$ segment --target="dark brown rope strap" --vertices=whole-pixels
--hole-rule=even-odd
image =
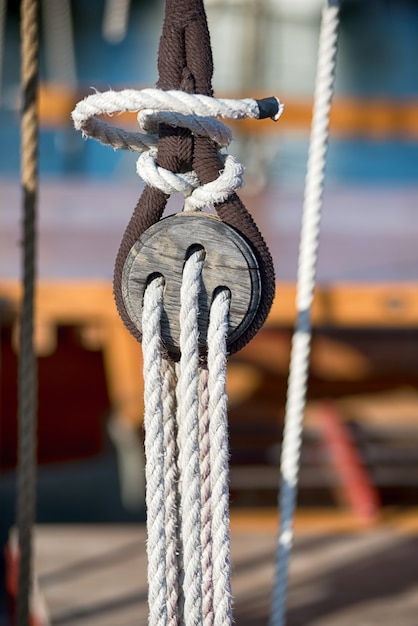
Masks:
[[[160,41],[158,61],[159,77],[157,85],[162,90],[178,89],[186,92],[212,96],[212,83],[213,65],[208,26],[202,0],[166,0],[164,22]],[[261,280],[261,299],[256,315],[247,329],[230,347],[230,354],[238,351],[256,334],[263,324],[270,310],[275,295],[275,277],[272,257],[264,240],[252,217],[236,194],[232,194],[225,203],[215,205],[215,209],[222,220],[240,232],[247,240],[255,252],[259,265]],[[219,157],[218,147],[210,138],[193,135],[189,130],[159,124],[158,165],[175,173],[194,170],[202,185],[215,180],[224,166]],[[122,272],[128,253],[141,234],[162,217],[168,197],[158,189],[147,186],[140,198],[124,234],[116,260],[114,276],[114,291],[117,308],[124,323],[133,336],[141,341],[141,334],[128,315],[122,296]]]

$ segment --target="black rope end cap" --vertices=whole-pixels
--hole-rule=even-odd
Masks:
[[[280,102],[278,98],[274,96],[256,100],[259,108],[259,119],[263,119],[270,118],[277,121],[281,115],[284,109],[284,105]]]

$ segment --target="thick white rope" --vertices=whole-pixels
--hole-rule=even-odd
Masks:
[[[201,273],[205,255],[203,249],[196,249],[185,263],[181,293],[181,357],[177,382],[174,364],[161,358],[161,320],[163,301],[163,277],[158,277],[149,284],[144,295],[143,320],[144,388],[145,410],[144,414],[147,488],[148,574],[150,613],[149,626],[166,624],[170,626],[227,626],[232,624],[232,610],[229,520],[229,467],[226,374],[230,294],[227,288],[216,293],[211,306],[208,333],[208,367],[199,367],[198,336],[199,293],[201,288]]]
[[[164,461],[164,446],[163,385],[161,345],[161,318],[164,282],[162,277],[158,277],[149,284],[145,292],[143,307],[143,337],[144,399],[145,403],[144,420],[145,435],[146,477],[147,530],[148,580],[149,626],[166,626],[167,622],[166,536],[165,524],[166,520]]]
[[[180,566],[179,557],[180,552],[179,523],[179,503],[178,482],[179,478],[178,463],[176,405],[176,376],[174,364],[163,358],[162,365],[163,384],[162,391],[164,435],[164,463],[165,523],[165,557],[167,588],[167,626],[179,626],[178,614]]]
[[[284,626],[286,619],[286,603],[289,561],[293,540],[293,521],[296,502],[299,471],[303,416],[305,407],[311,337],[310,311],[314,292],[318,243],[328,137],[329,117],[333,91],[339,20],[339,7],[337,2],[330,2],[323,8],[319,45],[313,116],[308,160],[298,268],[297,291],[297,321],[292,343],[284,432],[281,457],[280,516],[280,528],[277,549],[276,572],[270,626]]]
[[[210,456],[211,448],[209,428],[210,430],[209,396],[208,382],[209,376],[207,366],[200,368],[199,377],[199,392],[200,412],[199,416],[200,432],[200,459],[201,481],[201,534],[202,556],[202,600],[203,626],[213,626],[214,622],[213,591],[213,561],[212,538],[212,499],[211,476],[211,460]]]
[[[199,293],[201,288],[201,273],[205,256],[204,250],[199,248],[191,253],[184,266],[180,297],[180,374],[177,386],[179,465],[181,486],[180,491],[181,513],[181,535],[183,563],[182,597],[184,602],[183,617],[185,626],[196,626],[203,623],[202,600],[202,560],[201,537],[201,492],[199,430],[199,381],[198,377],[199,363],[198,338]]]
[[[227,626],[232,623],[231,565],[230,558],[229,501],[229,456],[226,384],[227,352],[226,344],[228,333],[229,312],[231,295],[228,289],[222,289],[215,294],[211,307],[208,334],[208,373],[209,408],[210,420],[209,426],[211,491],[212,503],[212,550],[213,604],[214,626]]]
[[[207,135],[207,118],[218,118],[238,120],[248,118],[259,119],[260,115],[259,105],[255,99],[219,99],[199,94],[190,94],[177,90],[171,90],[165,91],[153,88],[149,88],[138,91],[131,89],[126,89],[118,92],[111,90],[101,93],[95,93],[88,96],[77,104],[72,114],[75,128],[82,131],[87,135],[102,141],[100,131],[95,135],[95,125],[90,126],[89,130],[85,130],[85,125],[88,120],[92,121],[97,115],[112,115],[116,113],[143,111],[149,109],[153,114],[157,111],[171,112],[178,115],[177,125],[189,128],[190,116],[197,119],[201,124],[202,134]],[[278,120],[283,110],[283,105],[278,101],[279,110],[274,119]],[[213,120],[209,120],[209,128],[213,128]],[[196,132],[196,128],[192,128],[192,132]]]
[[[218,99],[198,94],[190,94],[175,90],[165,91],[157,89],[146,89],[139,91],[127,89],[119,92],[111,91],[92,94],[77,104],[72,114],[75,128],[107,145],[117,148],[137,151],[142,153],[137,160],[137,173],[146,183],[159,189],[168,195],[179,192],[186,196],[185,211],[197,211],[224,201],[242,186],[244,167],[230,155],[224,157],[224,168],[217,179],[202,186],[194,172],[174,173],[157,166],[158,123],[164,123],[189,129],[196,135],[208,137],[221,147],[227,147],[232,139],[231,130],[216,118],[235,119],[253,118],[259,120],[260,110],[258,102],[253,99],[232,100],[228,99]],[[111,126],[96,116],[103,115],[111,115],[125,112],[138,112],[137,119],[142,132],[135,133]],[[284,107],[277,99],[278,111],[273,120],[279,119]]]

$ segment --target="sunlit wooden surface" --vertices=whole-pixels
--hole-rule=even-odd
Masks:
[[[348,516],[315,512],[305,516],[299,516],[296,522],[296,539],[291,568],[288,613],[288,626],[351,626],[355,624],[415,626],[418,609],[418,584],[416,573],[415,555],[418,548],[417,516],[413,525],[402,525],[402,517],[392,516],[376,529],[362,529]],[[54,625],[83,626],[145,626],[147,622],[145,531],[144,526],[39,526],[36,530],[36,559],[37,579]],[[276,516],[274,511],[263,512],[253,511],[243,515],[235,514],[232,520],[232,538],[234,613],[237,626],[267,626],[274,571],[274,556],[276,537]]]

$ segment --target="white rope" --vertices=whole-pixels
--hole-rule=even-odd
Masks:
[[[164,434],[164,444],[165,516],[165,557],[167,588],[167,626],[178,626],[179,579],[180,575],[180,566],[179,559],[180,549],[179,526],[179,501],[178,484],[179,476],[177,460],[178,456],[177,443],[176,398],[176,377],[174,364],[163,358],[162,365],[163,384],[162,391]]]
[[[194,626],[202,624],[202,560],[201,537],[201,500],[200,473],[198,372],[199,364],[198,337],[199,294],[201,286],[201,273],[205,255],[202,249],[198,247],[190,256],[184,266],[180,297],[180,349],[181,353],[180,364],[180,374],[177,386],[179,463],[181,487],[180,491],[181,511],[181,533],[184,577],[182,581],[182,592],[184,603],[184,626]]]
[[[208,333],[208,379],[210,423],[209,427],[210,447],[210,465],[212,508],[212,516],[213,600],[214,626],[226,626],[232,623],[232,608],[229,517],[229,456],[226,381],[227,353],[226,343],[228,334],[228,326],[230,302],[230,292],[226,288],[216,293],[211,306]]]
[[[317,73],[314,100],[314,106],[307,171],[299,257],[297,287],[297,319],[292,345],[281,461],[280,516],[280,528],[277,549],[276,572],[270,626],[284,626],[286,619],[286,602],[289,560],[293,541],[293,521],[296,502],[302,433],[302,426],[306,395],[311,337],[310,313],[315,282],[317,254],[325,168],[325,162],[328,140],[329,117],[333,90],[339,19],[339,7],[337,2],[330,2],[323,8],[319,45]]]
[[[237,189],[242,186],[244,169],[242,165],[231,155],[227,155],[224,160],[224,168],[217,179],[201,186],[195,172],[175,173],[157,165],[157,150],[152,149],[141,154],[137,161],[137,174],[149,185],[156,187],[168,195],[178,192],[183,193],[186,197],[184,211],[198,211],[205,207],[212,207],[215,203],[223,202]]]
[[[147,526],[148,540],[147,544],[148,564],[148,578],[149,626],[167,626],[167,609],[166,550],[165,525],[166,521],[164,463],[164,426],[162,392],[163,388],[161,345],[161,316],[164,282],[161,276],[152,281],[145,291],[143,309],[143,340],[144,396],[145,406],[144,417],[145,437]]]
[[[261,116],[258,102],[253,99],[232,100],[228,99],[218,99],[198,94],[190,94],[175,90],[165,91],[157,89],[146,89],[139,91],[127,89],[119,92],[111,91],[92,94],[77,104],[72,114],[75,128],[107,145],[117,148],[142,152],[137,161],[137,173],[146,183],[159,189],[168,196],[179,191],[186,196],[185,211],[197,211],[224,201],[242,186],[244,167],[230,155],[224,158],[224,168],[215,181],[201,185],[195,172],[175,173],[157,166],[158,123],[164,123],[189,129],[196,135],[208,137],[220,147],[227,147],[232,139],[231,130],[216,118],[236,119],[251,118],[257,119]],[[138,111],[137,119],[142,132],[134,133],[109,125],[96,116]],[[273,119],[278,120],[284,107],[277,98],[278,111]]]
[[[232,622],[232,611],[229,521],[229,464],[226,382],[227,346],[230,299],[229,289],[220,290],[214,297],[210,312],[208,334],[208,367],[199,367],[198,336],[199,295],[201,288],[201,274],[205,256],[204,250],[199,248],[192,252],[185,264],[180,297],[181,301],[181,356],[177,379],[174,364],[161,358],[161,322],[164,282],[162,277],[156,278],[148,285],[144,295],[143,318],[144,389],[145,409],[144,419],[146,456],[149,604],[149,626],[229,626]]]
[[[211,448],[209,431],[210,427],[209,398],[209,394],[208,383],[209,375],[207,367],[201,367],[199,374],[199,389],[200,411],[199,419],[200,429],[200,458],[201,480],[201,534],[202,556],[202,600],[203,626],[213,626],[214,622],[213,591],[213,566],[212,531],[212,499],[211,476],[211,460],[210,456]]]
[[[207,128],[208,118],[218,118],[238,120],[248,118],[259,119],[260,115],[259,105],[255,99],[218,99],[200,94],[190,94],[177,90],[171,90],[165,91],[153,88],[149,88],[138,91],[131,89],[122,90],[118,92],[111,90],[102,93],[98,92],[88,96],[77,104],[72,114],[72,118],[76,129],[82,131],[87,135],[101,140],[99,135],[94,134],[95,130],[88,132],[84,127],[85,123],[98,115],[112,115],[117,113],[142,111],[147,108],[153,112],[158,111],[170,112],[179,114],[177,125],[188,127],[189,116],[197,118],[205,135],[210,132]],[[278,101],[279,110],[274,119],[279,119],[284,106]],[[213,128],[213,120],[210,120],[209,129]]]

